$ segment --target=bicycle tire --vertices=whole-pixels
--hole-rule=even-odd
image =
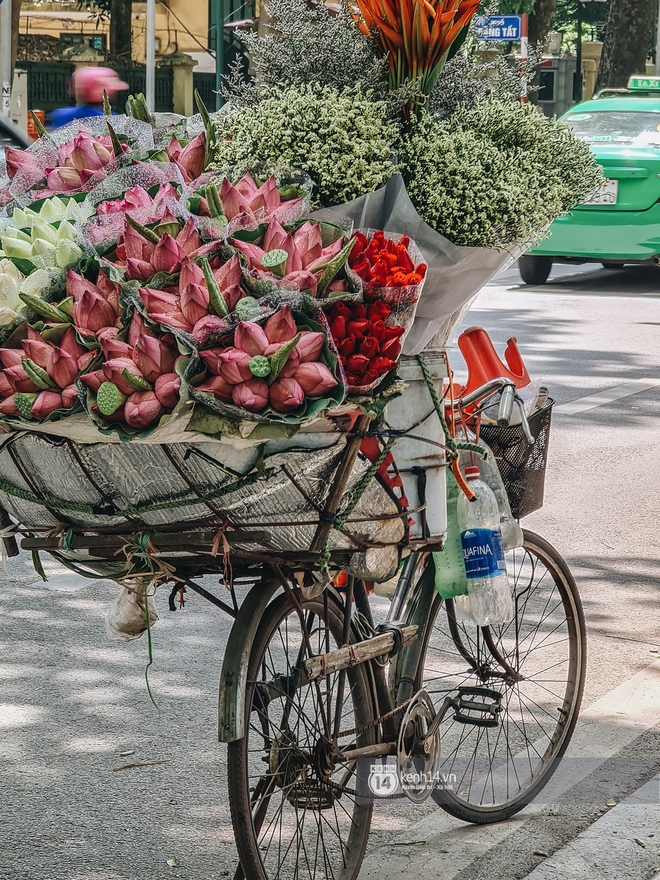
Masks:
[[[437,625],[444,608],[456,658],[455,669],[465,668],[467,655],[482,673],[471,670],[463,674],[462,685],[501,689],[503,711],[496,731],[490,738],[488,728],[462,723],[453,715],[441,727],[443,761],[438,765],[448,787],[433,789],[432,798],[449,814],[464,821],[480,824],[502,821],[509,818],[530,803],[550,780],[567,748],[577,721],[586,672],[586,635],[583,609],[574,579],[564,560],[548,541],[525,529],[523,550],[514,551],[522,561],[518,570],[535,576],[540,565],[544,570],[533,588],[516,579],[516,561],[507,560],[512,589],[519,598],[516,602],[517,615],[511,623],[500,627],[477,628],[475,624],[459,624],[455,618],[452,600],[444,601],[436,595],[431,609],[418,671],[418,686],[427,688],[438,707],[439,694],[434,692],[433,682],[456,686],[458,681],[451,682],[451,673],[434,676],[439,661],[429,659],[429,649],[433,647],[434,633],[438,636],[435,649],[440,651],[446,668],[451,667],[449,640],[440,637],[444,627]],[[488,674],[488,665],[495,656],[488,646],[489,639],[497,653],[517,673],[526,676],[519,682],[511,683],[495,677],[503,673],[502,663],[491,664],[492,676]],[[535,646],[531,628],[526,634],[524,618],[528,611],[531,618],[540,606],[541,614],[537,629],[547,633]],[[525,717],[534,718],[534,705],[551,718],[546,732],[537,717],[529,735]],[[541,665],[536,678],[532,671],[531,652],[546,651],[533,660]],[[540,679],[548,670],[542,665],[549,661],[558,679]],[[452,780],[448,762],[451,757],[462,776]],[[473,747],[472,757],[457,761],[457,751]],[[555,589],[560,600],[549,612],[548,607]],[[560,682],[561,694],[547,685],[552,681]],[[512,648],[511,626],[516,627],[515,652]],[[475,657],[474,646],[489,648]],[[503,751],[507,761],[494,768]],[[547,572],[552,582],[540,589]],[[548,741],[544,750],[540,735],[538,727]],[[530,774],[520,781],[518,768]],[[559,638],[561,628],[566,629],[566,640]],[[497,750],[504,732],[504,750]],[[560,698],[562,703],[555,713],[553,708]],[[522,654],[519,648],[531,637]],[[545,587],[550,590],[543,606]],[[516,779],[516,791],[512,778],[514,770]]]
[[[287,713],[285,746],[273,745],[268,749],[264,731],[271,735],[277,727],[264,717],[263,698],[259,696],[260,675],[266,676],[281,662],[287,675],[294,668],[288,656],[290,630],[295,631],[300,619],[289,594],[279,594],[267,608],[257,631],[249,663],[246,702],[245,737],[228,745],[228,789],[232,820],[240,861],[246,880],[286,880],[290,877],[299,880],[356,880],[367,845],[373,808],[372,801],[342,794],[329,814],[338,831],[348,825],[347,840],[334,840],[327,848],[322,835],[330,835],[328,819],[323,816],[321,774],[302,757],[311,751],[301,739],[311,731],[315,739],[320,729],[314,685],[305,685],[290,696],[275,699],[266,706],[266,714],[274,702]],[[367,667],[364,663],[345,672],[345,699],[352,704],[342,715],[341,729],[366,726],[365,732],[347,738],[359,747],[374,744],[376,735],[373,695]],[[299,600],[308,622],[310,613],[320,621],[330,635],[328,651],[342,644],[344,610],[333,597]],[[294,821],[295,828],[283,842],[280,838],[274,859],[273,835],[266,839],[274,818],[269,814],[280,808],[279,831],[281,836]],[[325,695],[337,682],[339,673],[323,679]],[[254,767],[262,763],[264,753],[268,760],[256,783]],[[318,632],[312,632],[315,653],[324,653],[317,639]],[[299,646],[292,637],[291,648],[300,660]],[[291,731],[293,715],[303,723]],[[260,737],[264,739],[260,753],[253,752]],[[313,839],[315,848],[309,849],[305,839]],[[271,808],[271,801],[278,798],[280,806]],[[255,735],[255,717],[260,728]],[[350,641],[359,640],[352,631]],[[329,718],[337,709],[328,710]],[[278,756],[273,762],[273,748]],[[348,743],[345,736],[340,745]]]

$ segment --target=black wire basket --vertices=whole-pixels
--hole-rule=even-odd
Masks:
[[[520,425],[503,428],[493,425],[481,425],[481,437],[490,446],[497,461],[507,493],[514,518],[519,519],[543,507],[545,476],[552,410],[555,401],[549,398],[544,407],[534,412],[528,419],[534,443],[529,446]]]

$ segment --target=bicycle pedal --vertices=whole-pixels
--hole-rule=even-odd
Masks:
[[[499,716],[503,694],[498,691],[481,687],[462,686],[458,688],[459,696],[450,702],[455,710],[454,720],[467,724],[484,727],[496,727],[499,722]]]

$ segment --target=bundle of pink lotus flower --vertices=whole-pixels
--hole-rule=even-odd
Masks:
[[[164,289],[141,288],[139,294],[151,320],[166,327],[190,333],[197,345],[206,345],[211,338],[229,332],[230,326],[226,317],[237,308],[238,303],[249,297],[241,285],[241,269],[238,256],[234,255],[226,262],[213,269],[207,259],[202,257],[198,265],[185,255],[181,261],[177,286],[169,286]],[[249,298],[258,313],[259,308],[254,299]]]
[[[181,378],[174,368],[180,357],[172,334],[162,334],[146,326],[139,314],[135,312],[125,333],[111,326],[98,332],[97,338],[102,350],[102,361],[92,370],[80,376],[80,381],[96,396],[91,408],[94,413],[111,422],[125,423],[136,430],[150,428],[178,404]]]
[[[346,246],[341,235],[330,245],[323,247],[321,225],[315,221],[306,221],[289,233],[276,219],[268,224],[260,245],[242,239],[236,235],[231,238],[231,245],[244,255],[252,272],[257,278],[271,280],[278,286],[310,291],[313,295],[321,297],[348,291],[346,280],[338,276],[346,263],[355,241],[351,240]]]
[[[269,407],[277,413],[290,413],[300,409],[306,400],[321,398],[338,385],[338,381],[322,358],[326,335],[322,332],[299,328],[289,307],[285,306],[267,320],[263,327],[256,323],[247,321],[239,323],[233,335],[233,343],[223,348],[212,348],[200,353],[210,376],[197,387],[197,392],[208,393],[224,403],[229,403],[251,412],[260,413]]]
[[[8,147],[4,150],[8,176],[12,181],[19,172],[25,173],[33,186],[45,178],[46,185],[44,189],[35,193],[35,198],[47,197],[54,194],[78,191],[85,187],[92,178],[99,181],[105,177],[107,166],[116,158],[114,150],[119,149],[126,153],[130,152],[130,147],[124,143],[117,147],[110,135],[94,136],[85,131],[80,131],[73,139],[57,147],[57,156],[59,165],[45,168],[37,154]]]
[[[96,355],[80,343],[72,325],[64,328],[56,342],[26,324],[24,329],[25,337],[13,347],[0,348],[0,360],[4,368],[0,373],[0,414],[42,421],[56,411],[79,409],[79,399],[75,382],[80,372],[87,368]]]
[[[218,175],[207,175],[194,182],[194,194],[189,200],[190,210],[201,216],[226,219],[234,229],[241,227],[253,227],[260,223],[276,220],[283,223],[298,219],[305,205],[305,187],[294,184],[285,184],[279,187],[275,174],[268,176],[263,183],[258,184],[248,171],[235,185],[225,176],[218,187],[214,180]]]

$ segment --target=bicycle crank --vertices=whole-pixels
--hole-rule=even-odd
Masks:
[[[439,723],[435,724],[436,711],[429,695],[422,689],[412,698],[402,719],[397,745],[397,768],[400,783],[405,794],[414,803],[421,804],[429,797],[436,782],[440,756],[440,738]]]

